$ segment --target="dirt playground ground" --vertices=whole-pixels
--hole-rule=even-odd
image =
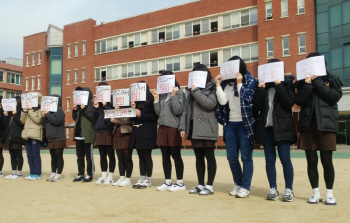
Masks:
[[[178,192],[156,191],[155,187],[164,183],[161,157],[158,149],[153,156],[154,168],[151,188],[143,189],[133,189],[129,186],[124,188],[112,186],[95,185],[94,183],[73,183],[72,179],[76,176],[77,166],[74,151],[70,150],[64,155],[65,165],[63,172],[63,181],[55,183],[44,181],[50,173],[50,156],[46,151],[42,151],[43,180],[30,182],[23,179],[15,180],[7,180],[0,178],[1,197],[0,202],[0,222],[132,222],[275,222],[350,222],[350,159],[334,158],[336,174],[334,193],[338,206],[327,206],[323,203],[316,205],[310,205],[306,201],[312,194],[306,171],[306,162],[305,158],[292,158],[295,173],[294,182],[294,188],[295,198],[294,202],[270,201],[265,200],[269,188],[264,166],[265,162],[263,157],[254,157],[254,173],[252,182],[251,195],[248,199],[240,199],[227,195],[233,187],[233,180],[226,157],[221,153],[217,158],[218,169],[214,184],[215,195],[206,196],[190,195],[187,191],[198,184],[195,168],[195,158],[189,150],[183,157],[185,166],[184,181],[188,190]],[[277,159],[278,183],[279,190],[283,195],[284,183],[281,163]],[[136,182],[139,176],[138,157],[134,154],[134,170],[132,178],[132,183]],[[10,173],[10,160],[9,153],[4,151],[5,163],[3,170],[5,176]],[[325,187],[322,168],[319,162],[321,196],[324,198]],[[101,173],[97,151],[95,151],[96,172],[94,180],[98,178]],[[23,169],[24,176],[28,176],[28,165],[24,154],[25,161]],[[175,171],[173,167],[173,181],[175,178]],[[304,153],[300,152],[301,157]]]

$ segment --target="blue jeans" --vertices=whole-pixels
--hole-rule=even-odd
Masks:
[[[245,189],[250,190],[251,183],[253,174],[253,163],[252,154],[254,145],[250,143],[250,141],[247,136],[247,133],[244,126],[243,122],[229,122],[225,127],[225,139],[226,145],[227,157],[231,170],[233,177],[235,183]],[[241,159],[243,163],[243,173],[240,163],[238,159],[239,151],[241,151]]]
[[[263,143],[264,148],[266,164],[266,171],[269,183],[271,188],[277,188],[276,177],[276,169],[275,165],[276,161],[276,152],[275,147],[277,144],[278,154],[283,167],[283,171],[285,180],[285,187],[292,190],[294,174],[293,167],[290,156],[290,141],[281,141],[275,142],[273,128],[269,127],[265,128],[264,135],[264,145]]]
[[[29,166],[31,175],[41,175],[41,171],[42,167],[41,165],[40,148],[39,140],[29,139],[25,141],[25,144],[28,161]]]

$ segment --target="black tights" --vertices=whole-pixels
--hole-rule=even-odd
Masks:
[[[327,190],[328,189],[332,189],[333,187],[335,177],[335,173],[334,168],[332,161],[332,152],[334,151],[320,151],[321,161],[324,171],[324,178]],[[317,151],[313,150],[305,150],[308,166],[308,175],[312,188],[318,188],[319,186],[319,176],[317,167],[318,163],[318,158]]]
[[[4,148],[0,148],[0,171],[1,173],[4,164],[3,149]]]
[[[207,160],[208,178],[207,185],[208,185],[212,186],[216,174],[217,166],[215,157],[214,152],[214,148],[194,148],[193,147],[196,158],[196,166],[198,181],[199,185],[204,185],[205,169],[205,157]]]
[[[9,149],[9,151],[11,159],[11,164],[12,170],[15,170],[22,171],[23,164],[24,160],[23,162],[23,157],[22,150],[19,150]]]
[[[170,157],[171,155],[173,159],[174,160],[177,178],[178,180],[182,180],[183,178],[184,166],[183,161],[181,155],[181,147],[161,147],[162,157],[163,167],[165,178],[166,179],[171,179],[172,166],[171,162]]]
[[[109,172],[114,173],[116,162],[114,151],[112,145],[99,145],[98,148],[99,148],[100,158],[101,171],[103,172],[107,172],[108,165],[107,158],[107,154],[109,158]]]
[[[137,152],[139,157],[139,161],[140,175],[143,176],[151,177],[152,176],[153,166],[153,162],[151,154],[152,154],[152,149],[137,149]]]
[[[61,174],[64,166],[63,151],[65,149],[61,148],[56,148],[58,149],[50,149],[51,161],[51,169],[52,173],[56,173],[57,170],[57,174]]]
[[[133,170],[133,166],[132,155],[133,150],[131,149],[117,149],[116,152],[118,159],[118,164],[120,176],[126,176],[126,178],[130,178]]]

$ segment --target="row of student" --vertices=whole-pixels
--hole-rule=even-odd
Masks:
[[[177,83],[172,93],[159,95],[155,92],[151,93],[147,84],[147,96],[145,102],[133,102],[131,106],[136,109],[136,118],[104,119],[103,110],[112,108],[106,103],[92,103],[92,92],[87,88],[79,88],[75,90],[88,90],[90,94],[88,105],[73,106],[73,118],[76,122],[74,132],[78,161],[78,175],[74,182],[81,181],[88,182],[92,180],[94,173],[92,150],[94,142],[98,145],[101,157],[102,177],[97,180],[96,184],[110,184],[122,186],[131,185],[130,179],[132,171],[132,149],[137,149],[140,165],[140,180],[132,187],[137,188],[150,188],[153,166],[151,151],[160,145],[162,152],[165,183],[156,190],[185,190],[183,179],[183,163],[180,150],[182,136],[191,141],[195,152],[198,186],[188,192],[192,194],[208,195],[214,193],[213,184],[216,172],[216,162],[214,154],[214,146],[218,136],[218,122],[224,126],[224,140],[226,144],[227,156],[235,185],[230,194],[237,197],[248,197],[253,173],[253,164],[252,155],[254,143],[263,144],[266,158],[266,168],[270,189],[267,199],[275,200],[280,196],[277,189],[275,164],[276,160],[275,145],[282,163],[285,181],[284,201],[293,201],[293,168],[290,157],[290,144],[297,142],[292,112],[292,107],[295,103],[301,107],[299,125],[300,139],[299,146],[306,151],[308,166],[308,174],[314,193],[309,199],[308,203],[317,203],[321,200],[318,185],[317,156],[316,149],[321,150],[321,161],[324,169],[326,185],[326,204],[336,204],[332,191],[334,182],[334,169],[332,161],[332,151],[336,150],[336,134],[338,127],[338,116],[337,103],[342,96],[341,83],[338,78],[330,74],[320,77],[316,75],[293,83],[294,76],[286,76],[284,81],[277,80],[273,83],[258,83],[248,71],[244,62],[240,57],[234,56],[229,60],[240,60],[240,70],[235,79],[222,81],[220,75],[213,79],[206,65],[197,65],[192,71],[206,71],[208,74],[205,88],[201,89],[194,86],[190,89],[187,99]],[[116,164],[113,148],[117,151],[120,179],[114,183],[113,174]],[[174,158],[177,178],[176,184],[171,184],[171,165],[170,156]],[[206,185],[204,179],[206,169],[205,160],[207,160],[208,178]],[[243,164],[243,170],[237,158],[240,150]],[[87,161],[87,175],[84,175],[85,167],[84,156]],[[319,56],[319,53],[310,53],[308,57]],[[162,75],[173,74],[169,71],[164,71]],[[109,157],[109,175],[107,176],[108,165],[107,156]],[[159,116],[159,129],[157,135],[157,122]],[[272,59],[269,64],[280,60]]]

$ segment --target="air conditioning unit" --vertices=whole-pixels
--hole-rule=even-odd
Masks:
[[[299,7],[298,13],[305,13],[305,10],[303,6],[301,7]]]
[[[271,19],[273,18],[272,13],[267,13],[266,18],[266,20]]]

